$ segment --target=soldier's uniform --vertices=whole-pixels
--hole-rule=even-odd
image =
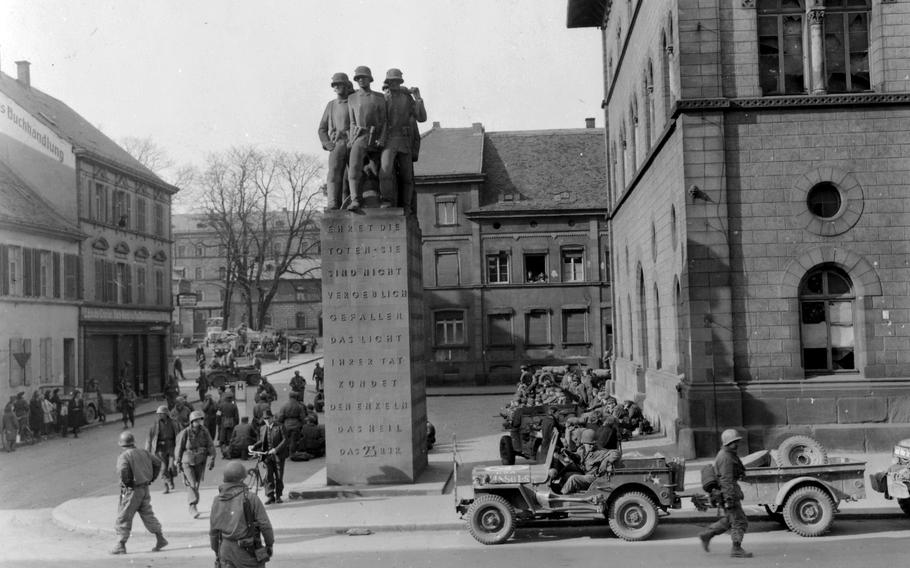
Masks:
[[[158,538],[154,551],[159,550],[168,544],[162,534],[162,526],[154,514],[150,501],[149,485],[158,475],[162,466],[162,461],[146,450],[133,447],[134,441],[131,433],[125,431],[121,436],[121,444],[124,448],[117,461],[117,471],[121,487],[121,492],[115,526],[115,530],[119,538],[119,543],[111,552],[115,554],[126,554],[125,544],[131,533],[133,516],[138,513],[146,529]]]
[[[724,516],[714,523],[705,531],[699,534],[704,550],[708,551],[709,543],[713,536],[719,535],[730,530],[732,546],[731,557],[748,558],[753,554],[742,549],[742,542],[748,526],[748,520],[742,508],[743,493],[737,482],[745,477],[745,468],[737,453],[737,442],[742,439],[734,429],[727,429],[721,435],[722,447],[715,459],[714,465],[723,500],[723,506]]]
[[[177,434],[180,430],[177,424],[169,415],[166,406],[162,406],[157,409],[157,419],[150,429],[146,445],[146,450],[155,455],[163,464],[162,476],[165,482],[165,494],[174,490],[174,479],[176,471],[175,452],[175,446]]]
[[[327,209],[339,209],[342,204],[343,195],[347,187],[345,174],[348,162],[349,150],[347,145],[350,126],[350,117],[347,96],[340,96],[334,100],[330,101],[327,105],[319,125],[318,134],[324,150],[329,150],[327,184]],[[337,72],[332,78],[331,86],[342,85],[349,85],[347,74]]]
[[[206,461],[210,459],[210,469],[214,467],[215,451],[212,439],[207,429],[202,426],[200,421],[200,426],[196,429],[192,424],[178,434],[176,442],[176,454],[175,458],[182,470],[185,484],[187,488],[187,498],[191,514],[198,516],[196,506],[199,500],[199,487],[204,478]]]
[[[255,542],[255,530],[252,525],[257,525],[262,538],[262,544],[270,553],[274,543],[274,533],[264,506],[258,497],[249,491],[242,480],[243,470],[241,465],[239,472],[240,480],[229,480],[226,472],[225,483],[219,486],[219,495],[215,497],[211,510],[210,523],[210,543],[221,566],[239,568],[262,568],[266,563],[257,561],[251,542]],[[252,518],[248,519],[244,509],[244,501],[248,503],[247,508]]]
[[[348,173],[352,202],[351,209],[356,209],[362,202],[364,163],[370,154],[378,152],[385,137],[387,117],[385,96],[377,92],[360,89],[351,94],[348,98],[348,104],[350,123],[349,145],[350,149]],[[355,81],[363,75],[372,79],[371,71],[366,67],[358,67],[354,76]]]
[[[422,98],[415,99],[406,89],[398,88],[403,80],[401,71],[393,68],[388,70],[386,81],[391,86],[386,99],[387,118],[386,137],[381,153],[380,170],[380,188],[383,200],[393,206],[402,206],[407,214],[416,214],[414,199],[413,163],[417,156],[412,156],[414,138],[420,138],[415,123],[426,121],[427,117]]]

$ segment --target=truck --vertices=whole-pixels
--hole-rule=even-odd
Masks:
[[[539,464],[475,466],[472,471],[473,499],[459,499],[456,484],[455,509],[465,520],[469,532],[480,544],[491,545],[503,543],[511,537],[516,527],[550,519],[582,518],[587,519],[596,518],[605,520],[614,534],[623,540],[636,541],[648,539],[656,529],[659,515],[681,507],[681,499],[677,492],[683,488],[686,467],[685,460],[678,458],[669,459],[662,456],[624,458],[609,474],[596,479],[588,489],[579,493],[564,495],[554,492],[551,468],[558,471],[567,465],[559,435],[552,435],[545,458]],[[457,481],[457,460],[454,460]]]
[[[892,465],[885,471],[875,473],[870,476],[872,489],[883,494],[887,500],[896,499],[897,504],[906,516],[910,516],[910,438],[901,440],[893,447],[892,456]]]

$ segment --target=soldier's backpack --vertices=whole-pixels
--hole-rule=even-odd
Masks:
[[[715,490],[719,490],[720,488],[716,470],[713,462],[712,462],[701,468],[701,482],[702,488],[705,492],[710,493]]]

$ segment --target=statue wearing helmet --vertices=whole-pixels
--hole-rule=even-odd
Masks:
[[[387,119],[387,136],[381,153],[380,166],[380,189],[382,197],[382,206],[402,207],[406,214],[416,215],[416,203],[413,162],[417,161],[420,137],[417,124],[427,121],[427,115],[422,97],[418,88],[405,89],[402,71],[396,68],[392,68],[387,71],[385,83],[389,87],[386,97]]]
[[[738,483],[745,475],[745,468],[737,453],[739,443],[743,437],[734,429],[728,429],[721,433],[722,448],[716,456],[714,464],[723,497],[724,516],[699,535],[703,549],[708,552],[710,540],[715,536],[730,530],[732,544],[731,557],[740,558],[751,558],[753,553],[745,551],[742,547],[742,541],[748,526],[748,520],[742,508],[743,493]]]
[[[345,73],[335,73],[331,80],[331,86],[337,97],[327,104],[317,131],[323,148],[329,152],[327,182],[327,209],[334,210],[341,208],[344,197],[350,193],[347,178],[347,169],[349,152],[348,143],[350,124],[348,97],[353,91],[353,85]]]
[[[366,162],[375,160],[385,141],[387,124],[386,101],[382,94],[372,91],[370,85],[374,81],[370,70],[367,66],[358,66],[355,71],[353,78],[360,88],[348,96],[349,132],[347,139],[350,150],[348,172],[351,200],[348,210],[355,211],[361,208],[363,197],[364,166]]]
[[[149,487],[161,470],[163,462],[146,450],[135,446],[135,437],[131,431],[122,431],[118,439],[118,444],[123,450],[117,460],[117,469],[121,487],[121,492],[115,524],[115,530],[119,538],[118,542],[110,552],[115,555],[126,554],[126,543],[130,536],[133,517],[138,513],[145,527],[156,536],[156,543],[152,550],[159,551],[169,543],[163,536],[162,528],[151,507]]]

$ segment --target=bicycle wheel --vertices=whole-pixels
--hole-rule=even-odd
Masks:
[[[248,470],[245,482],[247,486],[254,494],[258,495],[259,488],[262,486],[262,480],[261,473],[257,465]]]

